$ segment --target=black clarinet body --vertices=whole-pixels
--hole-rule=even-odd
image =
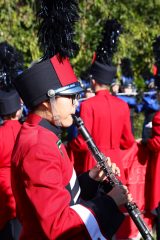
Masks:
[[[88,146],[88,147],[90,150],[95,159],[98,163],[101,169],[102,169],[106,176],[112,186],[113,186],[117,185],[115,184],[122,185],[122,183],[115,175],[112,171],[111,167],[108,166],[105,160],[106,157],[100,152],[93,140],[90,134],[86,128],[85,127],[83,122],[81,118],[76,116],[77,115],[73,115],[74,122],[78,129]],[[128,202],[125,206],[130,216],[137,227],[143,238],[143,239],[148,240],[153,240],[152,236],[148,227],[141,217],[141,213],[136,204],[132,202]]]

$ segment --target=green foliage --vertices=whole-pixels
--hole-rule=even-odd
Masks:
[[[114,59],[116,64],[120,62],[121,58],[128,57],[132,59],[134,70],[135,76],[135,80],[139,88],[143,88],[143,83],[140,77],[140,72],[148,66],[152,71],[152,66],[154,61],[152,51],[152,43],[154,38],[160,34],[159,17],[160,19],[160,0],[155,1],[137,0],[132,1],[130,0],[103,0],[95,1],[91,1],[80,1],[81,14],[81,18],[77,28],[77,39],[80,44],[81,50],[78,56],[74,59],[74,63],[76,63],[76,68],[79,72],[89,66],[91,62],[93,54],[100,39],[103,22],[106,18],[115,18],[122,24],[123,28],[123,33],[120,38],[119,47],[117,54]]]
[[[32,61],[33,60],[39,58],[40,54],[37,42],[37,33],[36,26],[37,26],[35,13],[34,12],[34,1],[28,0],[24,1],[16,0],[5,0],[7,1],[0,0],[0,13],[1,11],[0,18],[1,25],[0,36],[0,41],[6,41],[17,48],[19,50],[23,53],[26,66],[28,66]]]
[[[133,0],[135,1],[127,0],[79,0],[80,12],[80,19],[75,28],[76,34],[76,40],[79,44],[80,50],[77,56],[71,60],[77,74],[80,75],[91,63],[93,54],[100,39],[104,20],[108,18],[116,18],[122,25],[124,30],[119,42],[119,48],[114,60],[116,64],[120,63],[121,58],[125,57],[129,57],[133,62],[135,76],[135,80],[139,88],[143,88],[142,80],[140,77],[140,72],[147,67],[151,68],[153,64],[152,43],[155,37],[160,34],[160,27],[159,23],[160,15],[160,0]],[[27,66],[34,60],[38,59],[41,55],[37,41],[37,23],[35,13],[35,0],[0,0],[0,9],[1,13],[0,18],[1,25],[0,36],[0,41],[6,40],[23,52],[26,66]]]
[[[142,138],[142,128],[144,120],[144,114],[142,113],[137,113],[139,114],[135,113],[134,116],[134,135],[136,139],[141,138]]]

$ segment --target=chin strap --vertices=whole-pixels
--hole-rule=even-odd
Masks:
[[[59,117],[58,112],[56,106],[56,100],[54,95],[51,99],[50,97],[50,102],[51,106],[52,116],[55,126],[61,127],[62,125],[60,119],[60,115]]]

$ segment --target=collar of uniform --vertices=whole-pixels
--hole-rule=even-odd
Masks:
[[[3,126],[6,125],[4,126],[8,125],[6,126],[10,125],[12,126],[13,125],[18,125],[21,123],[17,120],[4,120],[2,124],[2,125],[0,125],[1,126]]]
[[[57,127],[51,124],[45,119],[36,114],[30,113],[27,118],[26,122],[30,123],[31,124],[37,124],[49,130],[55,134],[55,136],[56,134],[59,139],[62,131],[60,127]]]
[[[104,90],[100,90],[96,92],[96,95],[110,95],[110,94],[109,90],[105,89]]]

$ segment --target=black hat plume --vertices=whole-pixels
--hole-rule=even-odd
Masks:
[[[155,83],[159,90],[160,90],[160,36],[157,36],[154,41],[152,45],[153,47],[153,52],[155,60],[156,72],[155,79]]]
[[[106,64],[110,66],[112,65],[112,59],[114,54],[117,50],[118,42],[118,38],[119,36],[122,32],[122,27],[120,23],[115,19],[109,19],[108,21],[107,19],[104,25],[104,28],[102,32],[102,37],[101,41],[100,41],[96,51],[96,61],[100,62],[101,63]]]
[[[128,58],[123,58],[121,61],[121,65],[122,75],[125,75],[123,76],[130,78],[128,77],[133,78],[133,74],[132,63],[130,59]]]
[[[155,60],[157,64],[160,64],[160,36],[156,37],[156,39],[154,41],[152,47],[153,45],[153,52]]]
[[[4,90],[8,90],[13,87],[12,82],[18,75],[22,70],[23,72],[23,57],[22,53],[17,50],[12,46],[5,41],[0,43],[0,88]]]
[[[37,15],[39,19],[39,32],[38,34],[40,46],[44,54],[43,60],[50,58],[55,55],[59,55],[60,58],[72,57],[78,50],[78,45],[73,41],[74,33],[74,28],[75,22],[79,19],[78,10],[78,0],[41,0],[36,3],[40,6],[37,9]]]
[[[27,107],[31,109],[37,106],[44,101],[49,99],[53,97],[57,94],[61,95],[74,94],[81,91],[80,85],[70,63],[69,59],[75,52],[78,48],[78,45],[73,41],[74,33],[74,23],[79,19],[78,12],[78,0],[37,0],[37,12],[36,12],[39,22],[39,27],[38,36],[39,44],[43,52],[43,55],[40,62],[37,63],[30,68],[26,71],[14,82],[23,100]]]
[[[127,87],[133,84],[134,76],[133,72],[131,59],[130,59],[126,57],[122,59],[121,62],[121,83],[122,85]]]
[[[93,63],[91,67],[90,76],[98,82],[102,84],[112,84],[112,82],[115,76],[117,70],[115,66],[113,66],[112,61],[113,56],[116,51],[117,51],[118,39],[119,36],[122,31],[121,23],[120,25],[115,19],[110,19],[112,20],[107,20],[104,25],[104,28],[102,33],[102,37],[101,41],[100,41],[95,54],[95,58]]]

